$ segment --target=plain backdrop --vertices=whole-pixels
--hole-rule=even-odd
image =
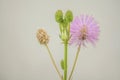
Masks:
[[[60,60],[63,59],[63,44],[62,44],[60,39],[59,38],[59,27],[55,20],[54,15],[55,17],[55,12],[59,9],[61,9],[64,13],[68,10],[74,11],[73,12],[74,16],[78,16],[82,14],[92,15],[97,21],[100,27],[100,33],[99,40],[96,44],[96,46],[90,45],[92,44],[87,44],[87,47],[82,47],[81,50],[77,64],[77,66],[73,75],[72,80],[120,80],[120,25],[120,0],[0,0],[0,80],[60,80],[52,64],[45,46],[39,44],[36,37],[36,33],[37,29],[42,28],[46,30],[50,37],[50,41],[49,44],[48,44],[55,59],[56,59],[56,63],[59,68],[61,73],[63,73],[60,66]],[[77,47],[73,45],[69,47],[69,52],[68,57],[69,61],[68,64],[69,72],[67,73],[70,73],[72,63],[73,64],[74,59]]]

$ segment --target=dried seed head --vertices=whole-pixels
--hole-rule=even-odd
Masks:
[[[49,41],[49,37],[45,31],[46,30],[41,29],[40,28],[37,32],[36,36],[40,43],[41,44],[47,44]]]

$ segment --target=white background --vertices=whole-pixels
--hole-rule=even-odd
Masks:
[[[50,41],[49,46],[56,60],[58,66],[62,74],[63,71],[61,70],[59,62],[63,57],[63,46],[58,36],[59,34],[59,29],[58,25],[55,21],[54,16],[55,12],[59,9],[63,10],[64,13],[69,9],[73,11],[74,16],[76,16],[82,14],[88,14],[94,16],[94,17],[98,22],[100,26],[100,33],[99,40],[95,46],[90,45],[92,44],[88,44],[87,48],[82,48],[79,57],[77,66],[73,75],[73,80],[120,80],[120,41],[120,1],[118,0],[42,0],[0,0],[0,80],[60,80],[52,64],[47,51],[45,47],[39,44],[36,38],[36,33],[37,29],[42,28],[43,28],[47,31],[50,36]],[[75,46],[70,46],[69,49],[69,72],[70,72],[73,61],[77,47]]]

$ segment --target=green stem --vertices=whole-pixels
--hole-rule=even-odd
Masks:
[[[76,55],[72,69],[68,80],[71,80],[72,75],[74,71],[77,61],[80,50],[80,46],[79,45]]]
[[[45,44],[45,45],[47,49],[51,60],[53,65],[54,65],[55,68],[58,74],[61,79],[62,80],[63,80],[63,78],[61,74],[60,73],[60,72],[57,67],[55,61],[53,57],[47,44]]]
[[[68,23],[68,36],[70,39],[70,23]]]
[[[67,50],[68,46],[67,41],[65,41],[64,46],[64,80],[67,80]]]

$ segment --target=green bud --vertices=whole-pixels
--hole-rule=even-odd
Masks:
[[[65,20],[66,18],[67,22],[72,22],[73,18],[73,16],[72,11],[68,10],[65,15]]]
[[[62,10],[58,10],[55,14],[55,16],[56,22],[61,23],[63,22],[63,15]]]
[[[64,71],[64,60],[61,60],[61,67]]]

